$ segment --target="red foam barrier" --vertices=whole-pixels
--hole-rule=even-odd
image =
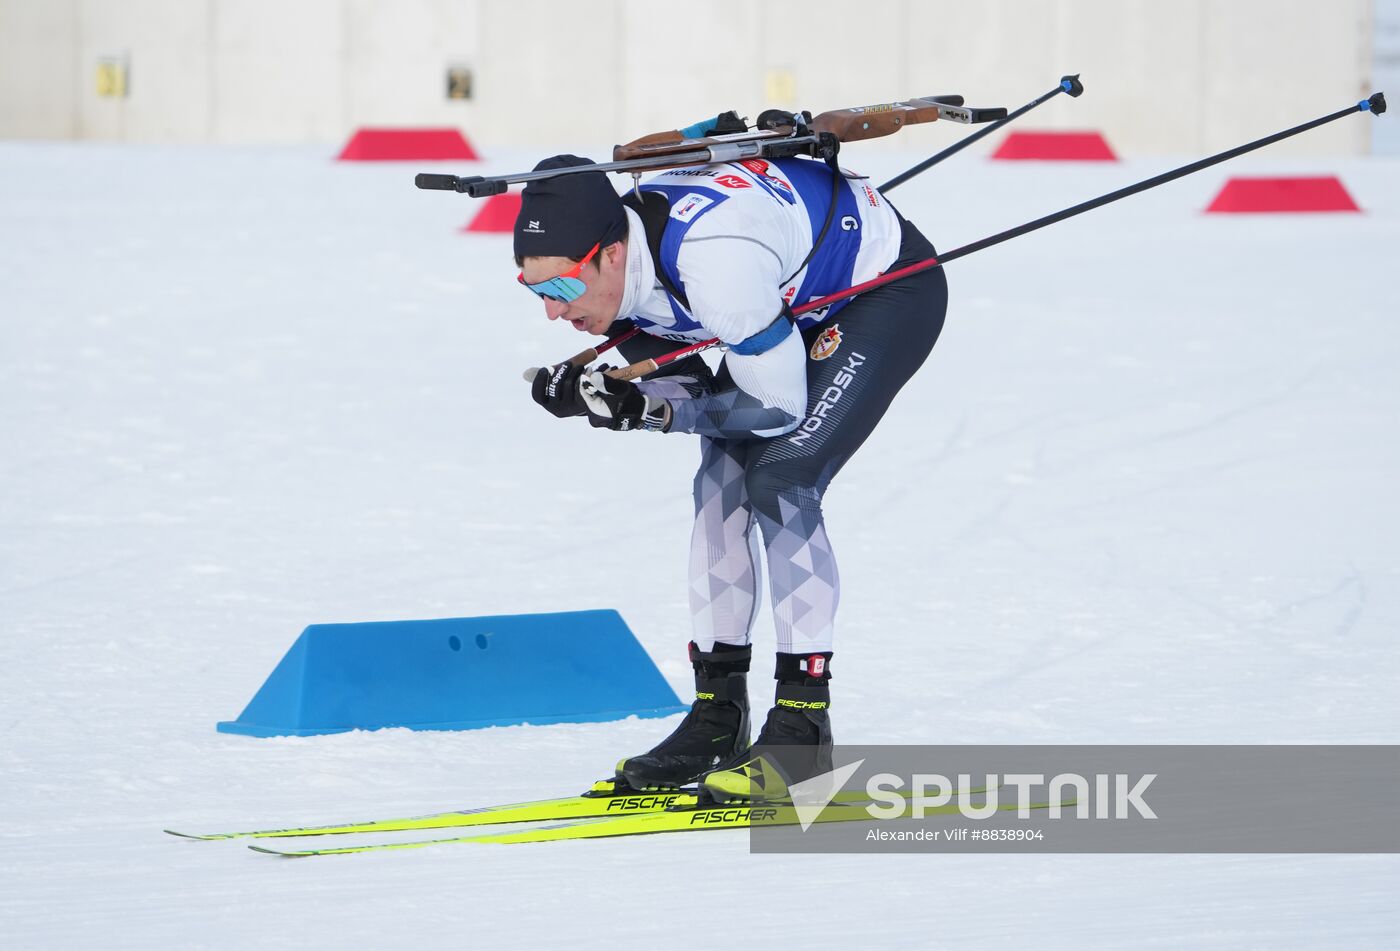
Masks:
[[[338,161],[395,161],[478,160],[478,155],[459,130],[451,128],[428,128],[406,129],[362,128],[355,133],[337,157]]]
[[[1117,157],[1101,133],[1094,131],[1015,131],[1008,134],[991,157],[1000,160],[1102,161],[1116,161]]]
[[[481,209],[466,226],[460,229],[464,232],[481,233],[510,233],[520,212],[521,204],[521,195],[517,192],[507,192],[489,197]]]
[[[1231,177],[1207,208],[1206,212],[1243,213],[1316,212],[1357,212],[1361,210],[1336,176],[1315,176],[1311,177]]]

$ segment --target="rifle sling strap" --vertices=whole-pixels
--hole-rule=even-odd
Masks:
[[[664,194],[654,191],[643,192],[641,198],[633,191],[623,196],[623,203],[637,213],[641,219],[657,280],[671,297],[677,301],[689,312],[690,307],[687,297],[671,280],[662,264],[661,255],[662,238],[669,218],[671,206]]]

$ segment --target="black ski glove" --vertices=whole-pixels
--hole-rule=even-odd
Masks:
[[[606,376],[607,365],[583,375],[579,383],[579,391],[591,425],[597,428],[606,428],[616,431],[630,431],[634,430],[663,431],[670,420],[669,407],[665,400],[644,394],[633,382],[614,379]]]
[[[532,381],[532,398],[554,416],[561,418],[580,416],[587,412],[579,391],[579,381],[586,367],[565,363],[555,367],[545,367],[537,370]]]

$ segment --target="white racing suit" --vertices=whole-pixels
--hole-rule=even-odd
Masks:
[[[833,174],[825,164],[808,159],[756,160],[665,172],[641,187],[664,194],[671,206],[659,247],[659,264],[684,303],[663,287],[638,214],[629,207],[627,282],[620,314],[649,334],[677,344],[718,337],[728,348],[713,387],[682,387],[675,375],[641,385],[673,406],[670,430],[701,436],[701,459],[694,483],[696,520],[691,545],[690,582],[694,642],[705,652],[717,643],[747,645],[756,613],[761,574],[756,523],[766,551],[779,652],[801,654],[831,651],[840,581],[823,522],[821,500],[829,482],[872,431],[901,387],[925,361],[942,327],[948,293],[941,268],[934,268],[797,318],[795,323],[781,312],[934,255],[934,248],[863,179],[842,178],[826,234],[811,253],[831,205]]]

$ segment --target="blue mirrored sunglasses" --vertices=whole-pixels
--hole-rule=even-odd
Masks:
[[[518,276],[518,282],[539,297],[565,303],[575,301],[587,291],[587,285],[580,277],[583,267],[600,249],[601,244],[595,244],[585,257],[578,262],[574,267],[562,274],[537,283],[527,283],[522,270]]]

